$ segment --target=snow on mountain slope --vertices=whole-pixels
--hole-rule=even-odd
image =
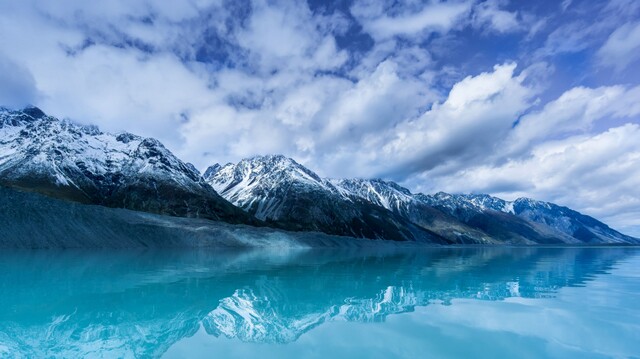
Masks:
[[[258,156],[240,161],[238,164],[214,165],[205,171],[205,180],[225,198],[258,218],[277,223],[285,228],[297,230],[311,230],[334,234],[366,238],[381,238],[399,240],[416,240],[442,243],[447,241],[438,236],[414,225],[409,221],[377,204],[346,195],[331,182],[321,178],[316,174],[293,160],[279,155]]]
[[[499,244],[504,242],[498,238],[494,238],[480,230],[467,225],[456,218],[440,210],[426,204],[417,199],[410,191],[394,182],[377,179],[333,179],[328,180],[335,185],[342,195],[352,200],[359,199],[381,206],[394,213],[399,215],[422,228],[445,238],[452,243]],[[529,243],[525,238],[512,238],[508,243]]]
[[[224,219],[233,222],[255,222],[218,195],[201,177],[193,167],[179,160],[156,139],[144,138],[128,133],[114,135],[102,132],[94,126],[82,126],[46,115],[39,109],[33,107],[18,111],[0,110],[0,184],[33,190],[56,197],[87,203],[99,204],[173,215]]]
[[[232,203],[246,210],[252,209],[258,219],[279,219],[284,213],[283,201],[292,187],[308,192],[321,191],[334,195],[338,194],[337,190],[331,184],[324,181],[312,172],[291,159],[278,155],[260,156],[243,160],[236,165],[228,163],[224,167],[217,164],[207,169],[204,176],[205,180],[219,193]]]
[[[334,234],[341,234],[371,238],[386,238],[381,235],[386,229],[386,237],[392,233],[397,238],[407,239],[413,237],[403,234],[398,236],[397,229],[401,228],[421,235],[428,234],[428,240],[440,243],[501,243],[482,231],[472,228],[452,216],[416,200],[408,190],[392,182],[377,180],[352,179],[346,180],[324,179],[291,159],[279,155],[275,156],[259,156],[241,161],[237,164],[215,165],[205,171],[205,180],[229,201],[262,219],[270,221],[294,223],[302,230],[316,230]],[[529,243],[526,239],[519,237],[508,243],[518,242]],[[369,232],[363,233],[363,224],[370,228]]]
[[[431,195],[415,194],[393,182],[376,179],[324,179],[293,160],[279,155],[259,156],[232,164],[210,166],[202,177],[193,166],[178,159],[157,140],[124,133],[114,135],[102,132],[94,126],[83,126],[48,116],[34,106],[17,112],[0,108],[0,184],[38,192],[54,197],[86,203],[178,216],[218,219],[233,223],[259,224],[258,218],[284,229],[321,232],[357,237],[449,243],[636,243],[640,240],[619,233],[593,218],[554,204],[523,198],[511,202],[483,194],[457,195],[442,193]]]
[[[259,156],[233,164],[211,166],[205,173],[205,178],[220,194],[233,203],[262,219],[272,220],[293,219],[311,224],[318,220],[325,224],[313,229],[324,230],[332,223],[331,214],[352,211],[351,216],[359,216],[356,209],[366,205],[387,209],[377,215],[396,221],[400,218],[451,243],[512,243],[516,244],[555,243],[633,243],[636,239],[622,235],[594,219],[549,203],[521,199],[511,202],[484,194],[455,195],[441,192],[433,195],[413,194],[407,189],[393,182],[379,179],[323,179],[308,169],[291,159],[281,156]],[[307,213],[311,209],[315,214]]]
[[[556,231],[573,237],[585,243],[640,243],[640,239],[624,235],[612,229],[605,224],[591,217],[565,207],[551,203],[524,198],[519,198],[511,203],[514,213],[518,216],[529,221],[541,224],[554,229]]]
[[[0,169],[10,176],[38,173],[44,175],[51,175],[58,185],[73,186],[81,190],[81,184],[75,182],[73,170],[93,175],[98,180],[105,182],[107,176],[115,172],[124,172],[147,173],[167,177],[185,187],[197,185],[199,175],[191,170],[169,153],[160,143],[153,139],[145,139],[125,132],[116,136],[103,133],[94,127],[76,125],[67,121],[60,121],[52,117],[48,117],[34,108],[21,112],[0,113],[1,135],[0,150],[2,154],[0,161]],[[24,166],[15,169],[17,162]]]
[[[348,198],[357,197],[361,198],[395,212],[396,211],[406,210],[406,206],[414,200],[408,189],[404,188],[393,182],[384,181],[380,179],[374,179],[370,180],[364,179],[332,179],[328,181],[336,187],[342,195]]]
[[[531,228],[545,237],[557,238],[567,243],[640,243],[638,239],[624,235],[612,229],[605,224],[593,218],[567,208],[551,203],[525,198],[519,198],[514,201],[507,201],[484,194],[475,194],[459,195],[440,192],[433,195],[417,194],[416,198],[430,205],[440,209],[465,222],[472,222],[487,216],[494,216],[502,214],[514,215],[507,217],[503,216],[504,220],[514,217],[531,224]]]

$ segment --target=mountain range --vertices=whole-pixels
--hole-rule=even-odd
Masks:
[[[121,208],[177,217],[191,217],[252,226],[266,226],[288,231],[316,232],[349,237],[443,244],[564,244],[640,243],[638,239],[621,234],[593,218],[555,204],[524,198],[508,201],[486,195],[467,195],[440,193],[429,195],[414,193],[396,183],[379,179],[325,179],[292,159],[279,155],[258,156],[222,166],[216,163],[201,175],[194,166],[179,159],[155,139],[141,137],[128,133],[113,134],[105,133],[93,126],[82,126],[47,115],[36,107],[15,111],[0,108],[0,185],[68,201],[114,208]]]
[[[233,223],[259,224],[256,220],[223,199],[204,181],[197,170],[191,165],[181,161],[155,139],[141,137],[128,133],[114,135],[102,132],[94,126],[82,126],[45,115],[39,108],[31,107],[20,111],[0,110],[0,184],[72,201],[176,216],[206,218]]]
[[[422,241],[452,244],[492,244],[509,243],[513,244],[594,243],[633,243],[636,239],[622,234],[594,219],[567,208],[550,203],[521,198],[511,202],[487,195],[454,195],[440,192],[432,195],[414,194],[396,183],[379,179],[325,179],[291,159],[280,155],[268,155],[242,160],[236,164],[214,165],[205,170],[204,178],[214,189],[230,202],[261,219],[290,229],[315,230],[331,234],[370,238]]]

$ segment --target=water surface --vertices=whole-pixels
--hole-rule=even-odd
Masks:
[[[630,248],[447,248],[416,250],[319,250],[233,251],[198,250],[178,251],[12,251],[0,255],[0,357],[125,357],[209,358],[214,357],[320,358],[467,357],[577,357],[640,357],[640,249]]]

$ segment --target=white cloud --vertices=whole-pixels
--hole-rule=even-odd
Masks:
[[[626,23],[616,29],[609,37],[603,46],[598,50],[598,56],[602,65],[614,67],[619,72],[640,58],[640,21]]]
[[[585,55],[596,60],[600,57],[601,63],[608,66],[613,64],[601,61],[604,57],[621,65],[626,66],[624,57],[616,57],[624,52],[633,58],[635,54],[629,53],[638,42],[636,34],[633,30],[636,25],[638,16],[640,12],[640,2],[633,0],[610,0],[600,2],[596,1],[575,3],[571,1],[564,1],[561,5],[564,15],[557,17],[553,13],[547,18],[549,25],[557,27],[548,34],[544,45],[533,52],[533,57],[552,57],[556,55],[585,52]],[[611,42],[610,46],[612,53],[610,57],[601,49],[599,54],[593,55],[592,51],[602,46],[606,42]],[[626,39],[629,43],[620,43]],[[621,28],[619,24],[625,24]]]
[[[577,87],[569,90],[537,111],[530,112],[521,118],[518,125],[512,129],[493,127],[478,111],[473,112],[485,127],[472,133],[481,139],[495,145],[486,147],[464,161],[462,166],[450,165],[440,159],[439,165],[411,177],[405,184],[428,193],[438,191],[488,193],[510,199],[526,196],[561,204],[593,216],[628,234],[640,235],[640,199],[640,126],[635,123],[609,129],[602,133],[593,132],[599,121],[618,119],[635,119],[640,113],[640,107],[637,100],[640,96],[640,87],[611,86],[596,88]],[[493,91],[474,91],[474,86],[461,86],[471,99],[474,93],[486,93],[490,98]],[[451,144],[464,136],[458,132],[448,135],[444,143]],[[438,142],[429,136],[416,132],[426,145]],[[464,142],[464,151],[472,151],[476,148],[472,139]],[[458,100],[450,93],[448,101],[466,104],[467,94]],[[449,115],[450,123],[444,128],[455,129],[454,119],[459,119],[460,115]],[[454,158],[457,162],[465,158],[464,152],[460,150]],[[524,109],[534,105],[525,99],[520,108]],[[426,158],[439,157],[433,152],[425,152]],[[408,148],[417,149],[415,141]],[[473,79],[482,84],[478,77]],[[470,109],[469,104],[461,107]]]
[[[35,103],[38,96],[35,80],[28,69],[10,60],[0,53],[0,106],[6,106],[10,108],[20,107]]]
[[[470,1],[447,2],[435,1],[428,4],[416,11],[416,9],[409,7],[403,12],[394,16],[388,16],[385,8],[380,2],[374,1],[358,1],[352,7],[351,11],[362,24],[366,30],[377,40],[381,40],[398,35],[414,36],[426,32],[437,32],[444,33],[456,26],[459,21],[466,17],[471,8],[472,2]]]
[[[628,89],[623,86],[611,86],[595,88],[575,87],[565,92],[557,99],[546,104],[542,110],[530,113],[522,117],[519,122],[506,141],[507,144],[503,150],[502,156],[508,156],[516,154],[523,150],[528,150],[532,141],[539,140],[546,140],[550,137],[564,135],[574,132],[586,132],[590,130],[596,121],[603,119],[610,119],[630,117],[640,114],[640,106],[637,100],[640,96],[640,86]]]
[[[433,99],[420,91],[421,81],[400,78],[397,66],[392,60],[380,64],[374,72],[356,82],[329,76],[317,76],[301,83],[288,84],[287,91],[268,96],[268,102],[255,109],[241,109],[219,104],[192,116],[190,122],[182,126],[182,133],[191,157],[199,151],[215,154],[213,158],[207,156],[208,163],[196,163],[203,166],[215,161],[229,161],[248,156],[266,153],[283,153],[292,154],[299,160],[324,173],[333,173],[335,163],[325,163],[326,157],[336,156],[341,160],[348,159],[347,154],[361,151],[358,146],[370,150],[367,144],[383,139],[394,119],[401,121],[417,114],[417,110]],[[262,85],[246,80],[236,72],[228,72],[222,79],[232,76],[230,80],[224,80],[222,87],[228,89],[224,82],[247,83],[257,91],[272,92],[266,89],[279,87],[279,82],[261,81]],[[358,164],[352,166],[353,173],[364,174],[370,162],[363,162],[361,169]],[[211,139],[234,139],[224,141]],[[370,151],[374,156],[378,151]]]
[[[77,121],[94,123],[109,131],[126,130],[158,138],[170,147],[196,162],[202,162],[201,152],[211,152],[214,148],[204,149],[199,153],[188,146],[193,142],[175,134],[190,132],[183,129],[185,120],[192,116],[202,119],[202,114],[219,108],[230,116],[242,116],[229,101],[249,103],[260,108],[261,114],[251,114],[252,121],[264,121],[267,132],[270,126],[265,114],[274,112],[269,110],[296,89],[313,80],[316,71],[331,70],[342,65],[349,56],[337,48],[334,38],[323,30],[306,7],[288,3],[276,5],[256,2],[246,27],[217,29],[229,32],[226,40],[234,40],[252,63],[254,73],[241,70],[222,70],[212,74],[205,66],[178,58],[174,52],[186,43],[191,47],[201,46],[192,39],[197,38],[200,24],[189,22],[201,15],[198,11],[216,4],[211,2],[182,2],[171,5],[158,1],[119,1],[93,6],[85,2],[70,0],[55,6],[47,2],[1,3],[0,7],[14,16],[0,16],[0,32],[8,35],[0,37],[0,48],[12,50],[2,64],[22,63],[23,77],[28,84],[29,73],[33,73],[34,86],[42,95],[36,103],[46,111],[60,117],[69,117]],[[146,42],[156,48],[151,52],[125,44],[120,31],[134,40]],[[289,151],[288,147],[264,145],[260,147],[248,146],[248,150],[272,150]],[[6,105],[13,106],[19,103],[4,96]],[[223,16],[226,9],[217,9],[212,16]],[[217,116],[208,117],[209,125],[216,125]],[[83,47],[89,35],[94,37],[88,47]],[[224,132],[225,121],[220,121],[218,131]],[[21,74],[17,71],[6,71],[5,76]],[[17,86],[12,85],[12,95],[18,95]],[[28,99],[19,102],[32,102],[32,93]],[[248,139],[249,143],[255,144],[261,141]],[[252,154],[246,150],[234,154]],[[149,22],[137,21],[149,17]],[[226,126],[236,126],[234,120]],[[216,27],[225,22],[218,21]]]
[[[487,26],[491,29],[501,33],[516,31],[521,30],[521,25],[518,19],[518,12],[512,12],[500,9],[500,5],[502,5],[503,1],[495,0],[489,0],[478,4],[474,7],[473,22],[477,27]]]
[[[313,39],[307,36],[310,31],[307,27],[313,25],[305,21],[309,14],[299,16],[299,12],[304,11],[303,9],[294,5],[282,7],[269,6],[261,2],[258,9],[252,13],[247,30],[238,33],[239,44],[262,57],[261,64],[270,60],[279,61],[286,60],[291,57],[295,58],[302,57],[314,44]]]
[[[597,34],[601,29],[597,26],[579,22],[571,22],[557,28],[549,34],[544,46],[536,51],[536,56],[550,56],[565,53],[573,53],[582,51],[588,48],[592,45]]]
[[[522,26],[518,18],[518,13],[504,10],[505,1],[499,0],[488,0],[475,4],[475,1],[435,1],[419,5],[411,3],[393,3],[363,0],[355,3],[351,9],[352,13],[364,27],[378,42],[387,40],[395,36],[401,36],[413,38],[425,38],[431,33],[445,34],[454,29],[461,28],[470,24],[479,28],[486,27],[497,32],[503,33],[521,30]]]
[[[414,121],[404,122],[395,128],[393,138],[382,147],[384,158],[395,164],[391,172],[397,173],[404,171],[406,175],[435,168],[441,166],[455,166],[465,164],[471,158],[491,153],[497,141],[505,137],[520,114],[530,106],[529,101],[533,94],[532,90],[522,85],[526,75],[515,76],[515,63],[494,66],[494,72],[480,74],[473,77],[469,76],[453,86],[446,101],[440,104],[436,103],[431,109]]]
[[[375,71],[366,78],[362,79],[350,89],[344,92],[336,104],[333,112],[327,119],[326,126],[322,132],[323,137],[329,142],[333,142],[343,136],[348,136],[350,141],[355,141],[371,132],[378,132],[388,127],[393,118],[404,119],[410,110],[415,105],[414,101],[419,101],[415,96],[417,90],[415,84],[409,81],[404,81],[397,75],[397,65],[390,61],[380,63]]]

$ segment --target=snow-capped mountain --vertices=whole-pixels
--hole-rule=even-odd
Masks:
[[[450,215],[423,203],[419,200],[407,189],[393,182],[379,179],[330,179],[329,182],[335,185],[343,196],[352,200],[364,200],[379,205],[419,226],[444,238],[451,243],[469,243],[498,244],[503,242],[498,241],[485,233],[467,225]]]
[[[204,175],[205,180],[219,193],[236,205],[253,213],[258,218],[264,220],[277,220],[286,214],[287,209],[283,200],[290,193],[297,191],[313,192],[317,191],[337,196],[337,191],[335,187],[322,179],[316,174],[291,159],[278,155],[270,155],[244,160],[235,165],[229,163],[224,166],[217,164],[208,168]]]
[[[475,194],[457,195],[440,192],[433,195],[417,194],[416,198],[457,218],[466,223],[490,223],[494,231],[503,231],[505,226],[506,222],[493,222],[486,219],[490,216],[498,216],[511,219],[515,218],[530,226],[520,227],[523,235],[531,236],[530,230],[547,238],[543,243],[551,243],[548,239],[559,239],[567,243],[639,243],[638,239],[624,235],[612,229],[602,222],[573,210],[551,203],[525,198],[519,198],[514,201],[507,201],[484,194]],[[507,230],[513,230],[514,226],[508,223]]]
[[[245,159],[236,164],[214,165],[207,169],[204,176],[205,180],[224,197],[234,204],[261,219],[288,229],[318,231],[332,234],[352,236],[363,238],[380,238],[396,240],[413,240],[433,242],[448,242],[439,236],[414,225],[403,217],[394,213],[379,205],[359,198],[346,196],[343,189],[337,187],[330,181],[321,178],[316,174],[293,160],[280,155],[268,155]]]
[[[393,182],[385,181],[378,179],[373,179],[369,180],[363,179],[330,179],[329,182],[335,185],[343,196],[348,197],[357,197],[361,198],[390,210],[401,211],[405,211],[409,203],[413,202],[413,198],[411,192],[407,189]]]
[[[257,222],[219,196],[201,177],[195,169],[177,158],[156,139],[144,138],[128,133],[114,135],[102,132],[95,126],[82,126],[46,115],[39,108],[31,107],[20,111],[0,110],[0,184],[34,191],[61,198],[79,202],[126,208],[170,215],[222,219],[229,222],[252,223]]]
[[[589,216],[584,215],[568,208],[551,203],[533,200],[528,198],[520,198],[512,202],[507,202],[512,209],[513,213],[520,217],[529,221],[547,226],[557,231],[573,237],[583,242],[592,243],[599,243],[603,242],[608,243],[640,243],[638,239],[624,235],[612,229],[605,224]]]
[[[321,232],[352,237],[416,241],[434,243],[528,244],[545,243],[636,243],[640,240],[620,234],[599,221],[564,207],[524,198],[508,201],[486,195],[461,195],[438,193],[431,195],[415,194],[393,182],[376,179],[325,179],[291,159],[279,155],[259,156],[232,164],[210,166],[202,177],[193,166],[178,159],[157,140],[124,133],[114,135],[102,132],[96,126],[82,126],[47,115],[37,108],[29,107],[17,112],[0,108],[0,184],[72,201],[186,217],[198,217],[236,223],[260,224],[263,220],[269,225],[289,230]]]
[[[362,218],[357,208],[377,208],[376,219],[396,224],[403,219],[402,227],[409,228],[408,222],[446,243],[477,243],[492,244],[507,243],[524,244],[547,243],[634,243],[637,239],[620,234],[594,219],[564,207],[523,198],[512,202],[487,195],[454,195],[441,192],[433,195],[413,194],[407,189],[393,182],[379,179],[325,179],[291,159],[278,155],[274,156],[259,156],[241,161],[237,164],[213,165],[205,173],[205,180],[210,184],[226,199],[261,219],[273,221],[294,222],[299,225],[298,229],[311,229],[336,234],[345,234],[377,239],[378,233],[371,236],[356,232],[334,231],[337,215],[341,226],[354,218]],[[339,215],[347,213],[347,218]]]

